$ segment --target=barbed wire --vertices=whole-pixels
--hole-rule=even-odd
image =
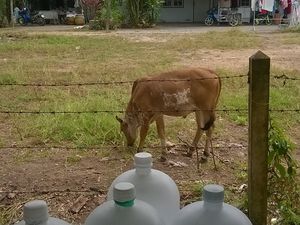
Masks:
[[[0,110],[0,114],[91,114],[106,113],[110,114],[111,113],[125,113],[127,112],[124,110],[96,110],[76,111],[27,111],[19,110],[21,111]],[[180,109],[176,110],[144,110],[130,111],[126,111],[129,113],[163,113],[188,112],[207,111],[212,111],[231,112],[243,112],[248,111],[248,109],[244,109],[240,108],[241,109],[235,108],[237,109],[217,109],[213,110],[211,109],[183,110]]]
[[[59,87],[64,86],[62,87],[75,86],[84,86],[105,85],[114,85],[131,84],[135,82],[134,80],[129,80],[127,81],[101,81],[93,82],[73,83],[55,83],[51,84],[35,83],[0,83],[0,86],[27,86],[46,87]],[[248,75],[236,75],[232,76],[225,76],[209,78],[187,79],[138,79],[137,81],[141,83],[144,82],[175,82],[196,81],[202,80],[223,79],[230,79],[235,78],[248,77]]]
[[[48,149],[52,150],[56,149],[71,150],[95,150],[114,149],[122,149],[126,148],[126,146],[114,145],[109,145],[93,147],[84,147],[78,146],[78,147],[58,146],[33,146],[27,145],[29,146],[22,146],[12,145],[10,146],[0,146],[0,149]],[[246,148],[249,146],[247,145],[216,145],[212,147],[215,149],[241,149]],[[171,148],[186,147],[186,144],[174,144],[166,148]],[[143,148],[145,149],[159,149],[163,148],[159,145],[155,146],[147,146]],[[197,149],[204,149],[204,147],[202,146],[197,146]],[[122,158],[112,158],[112,160],[119,160]]]
[[[132,84],[136,81],[132,80],[126,80],[124,81],[103,81],[75,83],[54,83],[50,84],[44,83],[0,83],[0,86],[15,86],[34,87],[61,87],[82,86],[86,86],[107,85],[117,85],[128,84]],[[206,80],[219,79],[223,80],[224,79],[228,79],[239,78],[248,77],[248,75],[243,74],[241,75],[227,76],[223,76],[211,78],[188,79],[143,79],[137,81],[140,82],[183,82],[187,81]],[[283,73],[284,74],[278,75],[272,75],[270,76],[276,79],[291,80],[296,81],[300,80],[300,78],[292,77],[289,76]]]
[[[10,190],[12,191],[7,190],[3,191],[4,190],[0,190],[0,194],[13,194],[11,193],[18,194],[41,194],[58,193],[97,193],[101,194],[106,193],[102,190],[96,190],[96,188],[92,188],[94,189],[86,190],[72,190],[68,189],[60,190],[38,190],[26,191],[22,191]]]
[[[290,77],[283,73],[284,74],[272,76],[276,79],[280,79],[289,80],[299,80],[300,82],[300,78],[292,77]]]
[[[51,114],[49,115],[54,114],[52,115],[59,114],[98,114],[105,113],[109,114],[120,113],[168,113],[191,112],[206,111],[225,112],[226,113],[230,112],[234,112],[241,113],[248,112],[248,108],[237,108],[233,109],[214,109],[216,110],[211,109],[207,109],[187,110],[148,110],[142,111],[144,110],[135,111],[115,110],[96,110],[76,111],[27,111],[19,110],[21,111],[0,110],[0,114]],[[278,112],[282,113],[287,112],[296,112],[296,113],[300,112],[300,108],[297,108],[293,109],[269,109],[269,112]]]
[[[107,191],[99,190],[95,189],[97,188],[93,188],[89,190],[74,190],[66,189],[58,190],[60,189],[54,190],[39,190],[27,191],[23,191],[11,190],[13,191],[6,190],[0,191],[0,194],[6,194],[4,195],[13,194],[34,194],[38,195],[51,194],[64,194],[69,193],[67,194],[73,193],[77,193],[97,194],[104,196],[108,195],[107,194]],[[197,184],[197,182],[193,183],[195,184],[189,184],[189,186],[193,186],[190,188],[182,187],[179,185],[178,184],[178,189],[182,192],[193,192],[198,193],[197,187],[196,185],[200,186],[198,187],[202,186],[201,184]]]

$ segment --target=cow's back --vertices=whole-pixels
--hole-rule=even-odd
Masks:
[[[214,71],[207,69],[199,68],[201,69],[191,69],[177,70],[163,73],[140,79],[135,81],[132,89],[131,104],[133,103],[140,111],[144,111],[163,112],[163,114],[174,116],[184,116],[193,111],[198,110],[207,110],[214,109],[216,106],[220,91],[220,81]]]

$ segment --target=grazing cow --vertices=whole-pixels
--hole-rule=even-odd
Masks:
[[[192,144],[193,148],[188,151],[187,155],[191,157],[193,152],[196,148],[204,130],[207,136],[205,145],[204,154],[209,156],[208,144],[211,139],[213,124],[215,120],[215,110],[221,90],[221,81],[214,71],[202,68],[196,69],[185,69],[162,73],[154,76],[139,79],[134,82],[132,89],[131,97],[126,110],[124,119],[117,118],[121,126],[121,130],[125,135],[128,146],[133,146],[137,136],[138,130],[140,127],[140,138],[138,148],[138,152],[142,150],[144,143],[150,124],[155,121],[156,123],[158,135],[160,139],[162,148],[163,148],[161,158],[162,162],[166,160],[166,146],[164,122],[163,115],[171,116],[184,117],[195,111],[197,126],[197,130]]]

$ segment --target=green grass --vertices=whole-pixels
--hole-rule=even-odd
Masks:
[[[204,49],[219,50],[233,50],[256,49],[264,46],[263,37],[233,29],[227,32],[210,32],[201,34],[169,35],[162,34],[162,38],[169,41],[163,42],[136,42],[112,35],[95,37],[83,36],[32,35],[26,33],[4,32],[0,31],[0,84],[33,83],[77,83],[83,82],[133,80],[144,75],[178,67],[183,57],[183,53],[189,53]],[[4,119],[12,121],[23,141],[17,137],[10,141],[22,145],[35,145],[39,144],[53,146],[95,147],[105,145],[123,145],[124,139],[119,130],[119,125],[115,118],[118,113],[95,113],[87,114],[10,115]],[[36,87],[0,86],[0,110],[53,111],[120,110],[125,109],[130,96],[131,84],[107,85],[60,87]],[[285,84],[280,80],[276,80],[271,77],[270,107],[276,109],[287,109],[300,108],[300,82],[287,80]],[[246,77],[222,80],[222,90],[218,109],[246,109],[248,105],[248,86]],[[169,140],[176,143],[179,136],[191,142],[195,134],[196,127],[193,115],[189,115],[186,119],[178,118],[167,118],[166,123],[166,133]],[[97,157],[101,158],[110,156],[112,149],[102,149],[98,151],[85,151],[81,149],[64,152],[65,167],[77,166],[86,157]],[[13,163],[24,163],[46,157],[51,159],[51,154],[47,151],[21,150],[14,155]],[[293,126],[299,126],[300,118],[299,113],[289,113],[275,112],[270,115],[286,130]],[[238,124],[246,127],[248,118],[247,112],[218,112],[218,118]],[[244,193],[238,193],[228,185],[226,189],[226,201],[239,207],[244,207]],[[199,200],[205,184],[219,182],[215,180],[198,183],[186,183],[192,190],[193,199],[189,198],[188,202]],[[233,69],[225,69],[221,67],[216,70],[220,76],[232,76],[248,73],[248,67],[241,70]],[[7,210],[0,206],[0,224],[6,224],[17,209],[12,207]],[[291,77],[300,77],[300,70],[279,69],[272,65],[271,74],[278,75],[284,73]],[[284,44],[300,44],[296,32],[280,36],[279,41]],[[233,172],[239,184],[244,182],[247,175],[243,164]],[[147,144],[159,144],[154,123],[147,137]],[[216,124],[216,133],[221,138],[229,134],[224,134],[226,122]],[[128,152],[120,151],[123,157],[133,157]],[[9,142],[1,136],[0,145]],[[210,169],[207,165],[204,169]]]
[[[257,48],[261,47],[261,38],[251,33],[247,33],[240,31],[236,29],[232,29],[232,30],[224,32],[211,31],[203,34],[198,34],[188,35],[183,38],[173,38],[175,39],[168,44],[169,48],[175,49],[179,51],[185,51],[199,49],[217,49],[234,50],[252,48]]]
[[[173,35],[165,42],[133,42],[120,37],[112,36],[101,36],[97,37],[79,36],[33,35],[17,33],[0,32],[2,39],[0,46],[0,59],[6,59],[0,68],[0,84],[31,83],[70,83],[102,81],[115,81],[132,80],[142,76],[176,67],[183,51],[195,51],[199,49],[236,49],[255,48],[261,46],[262,38],[233,29],[227,32],[211,32],[200,34],[193,34],[177,37]],[[35,87],[1,86],[0,108],[4,110],[53,111],[120,110],[124,110],[129,99],[131,88],[130,84],[124,85],[106,85],[73,87]],[[113,144],[121,144],[123,139],[119,131],[119,125],[115,119],[116,113],[99,113],[95,114],[21,115],[10,116],[16,121],[16,125],[24,138],[32,139],[36,141],[68,144],[78,146],[93,146]],[[230,109],[244,109],[248,107],[247,97],[248,93],[247,78],[226,79],[222,80],[222,91],[218,107]],[[288,83],[283,87],[280,81],[272,81],[271,98],[271,108],[299,108],[299,85],[294,83]],[[168,120],[167,135],[174,141],[182,131],[194,136],[195,122],[192,116],[185,119]],[[247,114],[243,112],[234,112],[226,113],[218,112],[222,116],[241,125],[247,125]],[[289,126],[299,122],[299,115],[284,115],[278,112],[274,117]],[[229,76],[247,73],[247,67],[242,71],[227,70],[220,68],[216,70],[220,76]],[[153,124],[146,140],[152,143],[158,143],[156,129]],[[299,71],[287,71],[298,77]],[[279,74],[280,70],[273,68],[273,72]]]

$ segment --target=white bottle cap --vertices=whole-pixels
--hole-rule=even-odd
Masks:
[[[216,203],[222,203],[224,200],[224,190],[223,186],[212,184],[208,185],[206,185],[203,190],[203,199],[205,202]]]
[[[130,183],[126,182],[120,182],[115,185],[113,191],[113,197],[114,201],[119,202],[126,202],[134,200],[136,196],[135,189],[134,185]]]
[[[49,217],[48,212],[48,208],[46,202],[42,200],[34,200],[25,204],[24,207],[23,211],[25,224],[28,225],[36,225],[44,223],[47,221]]]
[[[152,166],[152,155],[150,153],[144,152],[140,152],[142,153],[136,153],[134,157],[134,163],[135,167],[144,168],[151,168]]]

